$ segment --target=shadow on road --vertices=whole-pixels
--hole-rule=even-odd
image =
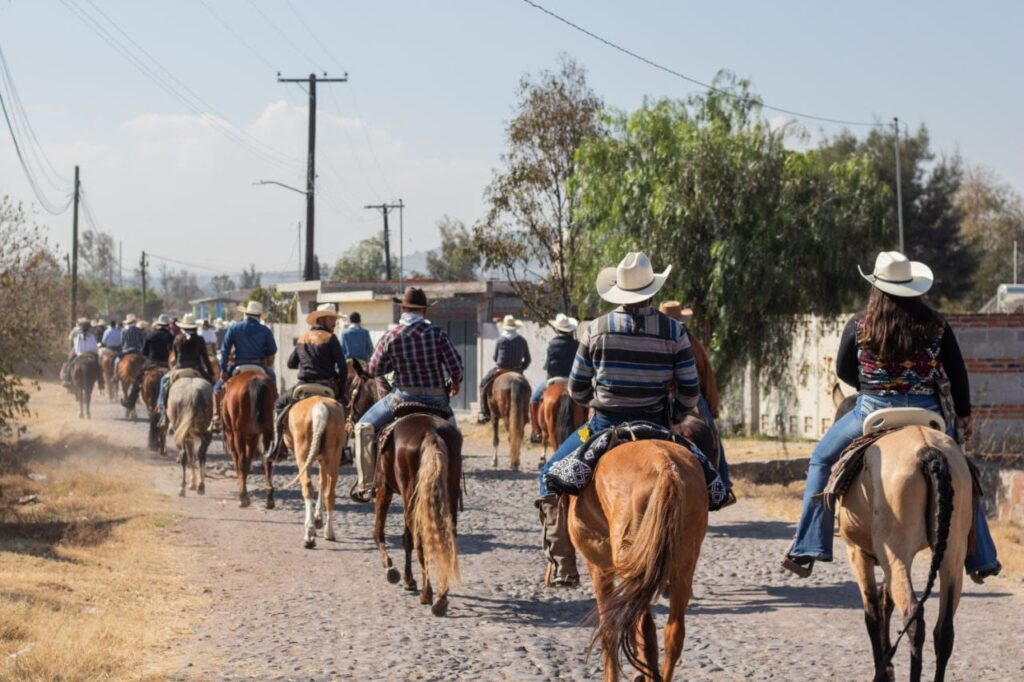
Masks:
[[[589,624],[585,620],[595,604],[593,599],[545,601],[527,600],[510,598],[500,599],[454,593],[453,597],[463,604],[466,612],[461,615],[449,615],[449,618],[482,618],[493,622],[544,627],[584,626]]]

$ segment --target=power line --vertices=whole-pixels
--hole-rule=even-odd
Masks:
[[[727,97],[743,101],[756,101],[750,97],[743,97],[719,88],[682,73],[639,54],[597,34],[531,0],[521,1],[562,23],[609,47],[670,75]],[[843,125],[879,128],[884,127],[883,123],[846,120],[814,115],[780,107],[769,105],[757,99],[761,108],[794,116],[801,118]]]
[[[219,15],[206,0],[200,0],[201,3],[207,10],[222,26],[238,42],[266,66],[273,71],[277,70],[275,66],[259,52],[254,48]]]
[[[303,50],[269,17],[259,8],[253,0],[249,0],[249,4],[279,36],[287,42],[293,49],[300,56],[309,64],[316,65],[316,60],[313,59]]]

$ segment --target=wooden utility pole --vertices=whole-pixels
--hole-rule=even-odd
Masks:
[[[395,209],[404,210],[404,203],[400,201],[398,204],[385,204],[365,205],[365,209],[381,210],[383,217],[383,235],[385,262],[386,281],[392,280],[391,254],[390,249],[390,235],[388,217],[390,211]]]
[[[79,166],[75,165],[74,178],[73,211],[73,230],[71,264],[71,323],[73,327],[77,323],[78,315],[78,223],[80,189],[79,172]]]
[[[306,238],[305,261],[303,279],[307,281],[315,279],[314,246],[315,166],[316,108],[316,86],[318,82],[347,82],[347,74],[342,78],[326,78],[326,73],[319,80],[315,73],[309,74],[308,79],[282,78],[278,72],[278,83],[308,83],[309,107],[308,152],[306,196],[307,200],[306,225]]]

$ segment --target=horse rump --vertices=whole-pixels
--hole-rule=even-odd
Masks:
[[[563,393],[558,399],[555,418],[555,434],[556,442],[551,445],[557,448],[559,444],[563,443],[572,433],[575,429],[575,415],[576,407],[574,402],[568,393]]]
[[[450,584],[459,580],[460,576],[448,486],[449,454],[445,440],[432,428],[424,437],[420,446],[420,459],[412,505],[414,538],[423,549],[425,561],[433,568],[441,594],[446,594]]]

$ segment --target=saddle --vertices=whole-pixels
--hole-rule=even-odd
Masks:
[[[245,373],[260,373],[266,375],[266,371],[263,366],[252,364],[243,364],[235,367],[233,371],[232,376]]]
[[[81,361],[85,361],[90,359],[98,362],[99,358],[97,352],[88,351],[79,354],[74,358],[74,363],[77,363]]]
[[[545,385],[548,387],[552,386],[552,385],[567,384],[569,380],[568,377],[552,377],[547,380]]]
[[[395,404],[393,410],[395,418],[384,427],[377,435],[377,453],[382,452],[391,437],[396,426],[403,418],[414,415],[425,415],[434,416],[446,420],[450,419],[454,414],[449,406],[439,406],[410,401],[403,401]]]
[[[172,384],[179,379],[194,378],[204,379],[203,375],[198,371],[192,368],[178,368],[180,369],[175,369],[169,372],[169,384]]]
[[[545,487],[554,492],[575,495],[579,495],[591,481],[599,459],[606,453],[624,442],[643,440],[665,440],[684,446],[699,462],[704,472],[710,511],[715,511],[725,506],[729,499],[729,494],[717,471],[699,447],[666,427],[648,421],[632,421],[595,433],[578,448],[563,459],[555,463],[544,476]]]
[[[291,395],[294,401],[299,401],[312,397],[321,397],[335,399],[335,392],[330,388],[321,384],[315,383],[300,383],[293,388]]]

